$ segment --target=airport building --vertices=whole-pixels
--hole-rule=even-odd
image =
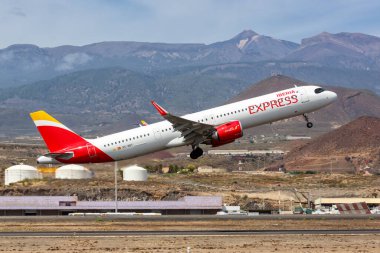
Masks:
[[[14,216],[37,215],[66,215],[77,212],[84,213],[99,213],[114,212],[116,206],[115,201],[79,201],[76,196],[0,196],[0,216]],[[223,205],[221,196],[187,196],[175,201],[117,201],[118,212],[154,213],[160,213],[164,215],[202,214],[215,214],[222,209]]]
[[[358,198],[352,197],[354,198],[317,198],[314,202],[314,204],[317,209],[323,207],[331,207],[332,205],[343,204],[365,203],[370,207],[375,207],[380,206],[380,198]]]

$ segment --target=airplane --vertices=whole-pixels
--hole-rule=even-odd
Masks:
[[[94,139],[88,139],[81,137],[44,111],[29,113],[50,152],[37,158],[37,163],[44,164],[67,163],[71,164],[86,163],[99,163],[123,160],[170,148],[187,145],[193,147],[189,157],[196,159],[203,155],[202,145],[210,145],[216,147],[230,143],[243,136],[244,129],[261,125],[296,116],[303,115],[309,129],[314,126],[306,114],[329,105],[337,99],[337,94],[317,86],[296,86],[292,88],[240,101],[182,116],[177,116],[170,113],[154,101],[150,101],[165,121],[163,121]]]

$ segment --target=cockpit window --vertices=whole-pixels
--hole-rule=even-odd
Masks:
[[[317,94],[321,93],[325,90],[322,88],[317,88],[317,90],[316,88],[314,92]]]

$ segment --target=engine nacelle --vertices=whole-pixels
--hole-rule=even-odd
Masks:
[[[243,136],[243,130],[240,121],[235,120],[237,121],[232,121],[216,127],[216,131],[213,134],[211,143],[213,147],[221,146],[222,145],[233,142],[235,140]]]

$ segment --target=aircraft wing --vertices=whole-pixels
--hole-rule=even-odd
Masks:
[[[182,135],[187,143],[196,146],[208,139],[210,139],[212,134],[215,130],[215,126],[211,125],[193,121],[177,116],[168,113],[165,109],[158,105],[155,101],[151,101],[153,105],[157,110],[160,114],[163,117],[171,123],[172,123],[174,130],[179,131],[183,134]]]

